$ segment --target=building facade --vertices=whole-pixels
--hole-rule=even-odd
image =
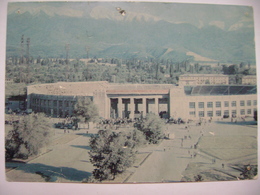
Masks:
[[[256,75],[250,75],[248,76],[243,76],[242,79],[242,84],[247,85],[256,85],[257,83],[257,79]]]
[[[255,85],[207,85],[185,86],[177,86],[170,84],[119,84],[104,82],[83,82],[69,83],[65,82],[63,83],[45,84],[28,86],[27,93],[27,108],[37,112],[43,112],[50,116],[57,117],[64,117],[73,115],[73,109],[78,97],[90,97],[98,108],[100,117],[105,118],[136,118],[145,117],[147,113],[154,113],[159,115],[164,118],[174,117],[173,118],[193,119],[206,117],[213,118],[218,118],[236,116],[252,116],[257,107],[257,90]]]
[[[179,85],[183,86],[190,85],[190,86],[195,85],[203,85],[207,84],[212,85],[228,85],[229,83],[229,79],[228,75],[212,74],[184,74],[179,76]]]

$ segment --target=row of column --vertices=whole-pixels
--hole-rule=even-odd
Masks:
[[[142,108],[143,109],[139,110],[143,115],[143,117],[145,117],[147,112],[147,98],[123,98],[119,97],[118,100],[117,108],[118,110],[118,117],[121,118],[123,117],[122,113],[124,104],[123,103],[123,99],[128,99],[130,100],[129,107],[130,114],[129,118],[134,118],[135,110],[135,105],[136,107],[135,100],[136,99],[142,99]],[[159,113],[159,98],[148,98],[150,99],[154,99],[154,108],[153,112],[157,114]]]

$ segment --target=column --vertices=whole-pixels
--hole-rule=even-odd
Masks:
[[[105,115],[105,118],[108,118],[106,119],[111,118],[111,98],[107,98],[107,103],[106,107],[107,107]]]
[[[155,105],[154,109],[156,109],[154,111],[157,116],[159,113],[159,98],[154,98],[155,100]]]
[[[130,118],[133,119],[134,119],[134,111],[135,109],[134,98],[130,98]]]
[[[122,118],[122,98],[118,98],[118,105],[117,110],[119,119],[120,118]]]
[[[147,111],[146,113],[147,110],[147,104],[146,106],[147,102],[146,104],[146,98],[142,98],[142,109],[143,117],[147,117],[146,116]]]

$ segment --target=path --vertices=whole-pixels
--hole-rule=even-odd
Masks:
[[[8,181],[30,181],[28,182],[46,181],[45,178],[50,179],[50,181],[63,182],[81,182],[83,179],[88,177],[93,169],[92,165],[89,161],[87,151],[90,148],[87,146],[89,138],[85,133],[82,129],[81,131],[70,132],[70,136],[68,133],[62,136],[60,135],[53,143],[50,147],[51,151],[32,160],[25,164],[21,163],[16,164],[12,163],[7,163],[7,167],[14,166],[20,166],[14,170],[8,171],[6,174]],[[34,174],[37,172],[39,174]]]

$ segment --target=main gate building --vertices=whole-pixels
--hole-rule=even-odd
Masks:
[[[205,117],[219,118],[233,116],[252,116],[257,107],[257,89],[255,85],[208,85],[186,86],[177,86],[170,84],[120,84],[110,83],[103,81],[97,82],[73,82],[75,83],[65,82],[46,84],[32,85],[27,87],[27,107],[36,112],[43,112],[50,116],[57,117],[64,117],[73,115],[73,109],[78,97],[87,97],[91,98],[98,108],[100,117],[105,118],[134,118],[145,117],[147,113],[154,113],[166,118],[172,117],[175,118],[180,117],[186,119],[191,119]]]

